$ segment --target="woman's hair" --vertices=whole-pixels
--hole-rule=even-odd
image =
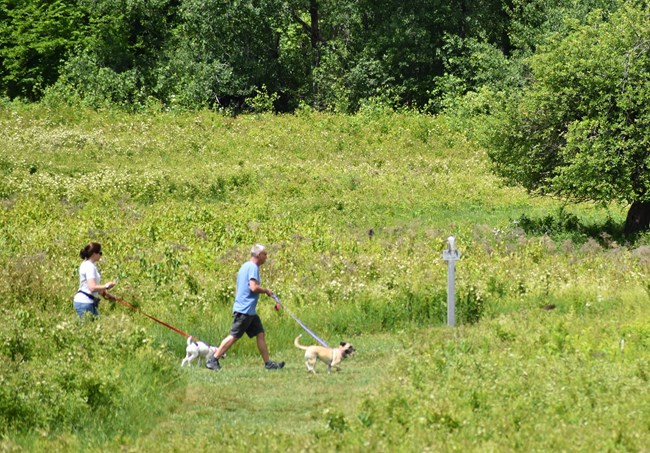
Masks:
[[[87,245],[80,251],[80,255],[81,259],[87,259],[91,257],[94,253],[100,253],[101,251],[101,247],[100,243],[92,242]]]

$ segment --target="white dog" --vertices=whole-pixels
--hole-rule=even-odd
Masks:
[[[202,358],[205,361],[210,354],[214,354],[217,348],[209,345],[201,341],[193,341],[193,337],[188,337],[187,342],[186,352],[186,356],[181,363],[181,367],[187,364],[191,366],[193,361],[198,357],[198,363],[200,367],[201,362]]]

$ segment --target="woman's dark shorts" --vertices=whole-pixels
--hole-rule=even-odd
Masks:
[[[261,320],[258,315],[248,315],[235,312],[233,315],[233,320],[230,333],[233,337],[240,338],[246,333],[250,339],[252,338],[265,331],[264,330]]]

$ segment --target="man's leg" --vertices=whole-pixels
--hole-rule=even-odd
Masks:
[[[220,359],[226,352],[238,339],[239,338],[232,336],[234,335],[229,335],[225,338],[224,338],[220,345],[215,352],[214,355],[215,358]]]
[[[206,367],[214,371],[220,371],[221,367],[219,360],[225,352],[239,339],[231,334],[229,334],[221,343],[215,352],[213,356],[209,357],[206,361]]]
[[[269,356],[268,349],[265,339],[265,333],[261,332],[256,336],[258,349],[264,361],[266,369],[281,369],[285,366],[285,362],[277,362],[271,361]]]
[[[265,334],[266,333],[262,332],[256,336],[257,344],[258,349],[263,359],[265,364],[269,362],[270,359],[267,345],[265,341]]]

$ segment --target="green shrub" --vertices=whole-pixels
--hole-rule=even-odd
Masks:
[[[160,366],[160,356],[151,350],[152,342],[143,329],[120,320],[78,322],[75,315],[63,316],[21,309],[10,311],[4,308],[1,331],[12,333],[4,334],[0,356],[0,379],[2,383],[0,394],[0,431],[4,434],[19,432],[32,433],[36,431],[61,432],[72,430],[91,433],[99,422],[105,432],[127,432],[133,418],[111,418],[116,411],[128,412],[140,407],[141,401],[158,394],[155,388],[138,388],[135,396],[133,373],[136,369],[141,374],[137,381],[150,381],[172,382],[176,379],[174,369],[169,365]],[[11,331],[6,328],[12,324],[16,327]]]

